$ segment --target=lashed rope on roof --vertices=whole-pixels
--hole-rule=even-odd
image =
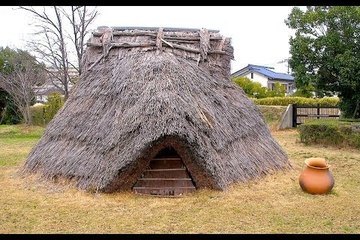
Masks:
[[[92,60],[92,65],[87,69],[90,70],[104,58],[107,56],[109,50],[116,48],[118,49],[129,48],[133,51],[167,51],[188,59],[194,59],[198,64],[206,62],[209,67],[215,72],[221,72],[226,75],[230,75],[230,60],[233,59],[233,51],[229,38],[224,38],[216,30],[198,29],[196,32],[195,29],[181,29],[177,32],[173,32],[172,28],[143,28],[139,29],[121,28],[116,28],[100,27],[86,45],[93,48],[103,47],[103,56],[99,56],[96,60]],[[104,44],[102,39],[106,36],[112,36],[105,38],[112,40]],[[122,31],[113,29],[125,29]],[[145,29],[153,29],[152,31]]]

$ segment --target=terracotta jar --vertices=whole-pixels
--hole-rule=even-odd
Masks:
[[[329,170],[330,166],[326,164],[325,158],[309,158],[305,160],[306,166],[300,175],[299,179],[299,183],[303,191],[312,194],[325,194],[331,191],[334,185],[334,179],[332,174]]]

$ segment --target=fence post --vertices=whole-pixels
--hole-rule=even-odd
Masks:
[[[318,102],[317,107],[317,119],[321,118],[320,117],[319,114],[320,116],[320,105]]]
[[[292,127],[297,127],[297,104],[292,104],[293,109],[291,110],[293,110],[292,113]]]

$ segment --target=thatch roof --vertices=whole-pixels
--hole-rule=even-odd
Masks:
[[[63,107],[48,125],[42,138],[29,155],[24,166],[24,172],[37,173],[44,177],[52,179],[59,177],[75,180],[79,188],[100,191],[113,191],[130,189],[149,161],[164,145],[174,145],[183,157],[198,188],[206,187],[222,189],[234,182],[249,180],[270,172],[290,167],[286,154],[272,136],[257,106],[244,94],[243,90],[230,81],[230,61],[233,56],[230,39],[222,37],[217,31],[187,29],[135,29],[119,28],[105,29],[99,28],[88,43],[85,61],[85,71]]]

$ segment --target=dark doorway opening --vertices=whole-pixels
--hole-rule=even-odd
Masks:
[[[143,194],[165,196],[178,196],[182,195],[186,193],[192,192],[196,189],[192,179],[184,163],[179,155],[173,147],[166,147],[161,150],[158,153],[149,163],[148,167],[146,169],[141,175],[133,187],[133,191],[139,194]]]

